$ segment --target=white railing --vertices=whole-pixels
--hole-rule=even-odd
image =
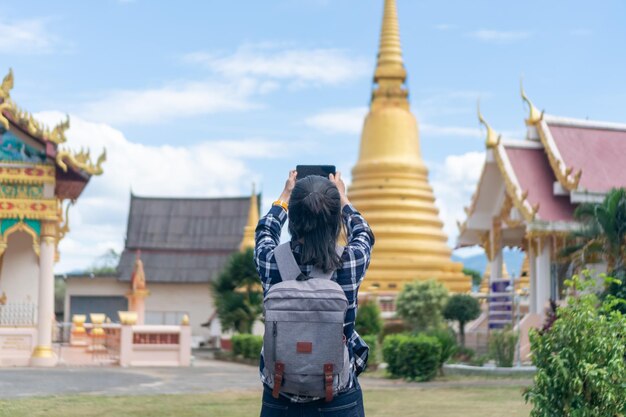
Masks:
[[[36,304],[23,302],[22,303],[8,303],[4,305],[0,305],[0,327],[21,326],[35,326],[36,308]]]

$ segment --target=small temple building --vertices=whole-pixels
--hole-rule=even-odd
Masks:
[[[68,210],[80,196],[92,176],[103,174],[102,165],[107,155],[102,153],[96,163],[92,162],[89,151],[75,152],[62,147],[66,142],[65,132],[69,127],[69,119],[50,129],[39,122],[29,113],[17,106],[10,95],[14,83],[13,74],[10,70],[0,86],[0,335],[0,366],[55,366],[58,358],[52,347],[54,312],[54,264],[59,258],[58,244],[69,231]]]
[[[215,315],[215,306],[209,283],[219,275],[232,253],[254,246],[254,230],[259,219],[259,195],[254,192],[248,197],[220,198],[162,198],[131,196],[125,245],[115,274],[107,276],[69,275],[66,280],[65,321],[70,321],[72,316],[78,314],[85,315],[96,310],[117,321],[117,311],[136,310],[136,303],[141,303],[146,315],[137,321],[149,325],[178,325],[187,315],[195,345],[220,336],[221,329]],[[131,282],[134,289],[148,288],[146,293],[136,292],[132,297],[128,292]],[[211,320],[212,325],[208,328],[201,326]],[[136,282],[133,277],[141,277],[142,282]]]
[[[378,294],[383,310],[393,310],[393,298],[408,281],[435,279],[442,283],[452,292],[469,292],[472,280],[462,273],[462,263],[451,262],[451,253],[428,178],[428,171],[421,156],[417,121],[410,109],[406,84],[407,72],[403,63],[396,4],[396,0],[385,0],[384,11],[377,64],[374,74],[374,85],[369,112],[365,120],[362,133],[358,161],[352,171],[352,184],[348,190],[349,198],[364,215],[370,224],[376,237],[376,241],[363,290],[370,293]]]
[[[530,111],[526,120],[527,131],[523,139],[506,138],[496,132],[485,120],[479,110],[479,119],[486,129],[486,158],[476,190],[466,211],[467,217],[459,226],[458,246],[480,245],[484,250],[490,262],[490,271],[502,271],[502,252],[505,247],[521,248],[526,254],[518,289],[527,294],[529,316],[542,317],[550,299],[560,300],[563,281],[570,273],[558,257],[567,236],[579,226],[572,214],[578,205],[585,202],[601,202],[607,192],[614,188],[626,186],[626,171],[623,166],[626,149],[626,124],[612,123],[554,116],[538,110],[522,89],[521,96]],[[516,286],[505,277],[492,274],[489,279],[490,329],[511,323],[512,316],[510,306],[502,310],[502,306],[511,300],[503,296]]]

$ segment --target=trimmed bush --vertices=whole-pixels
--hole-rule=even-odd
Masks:
[[[456,338],[456,334],[452,329],[448,328],[440,328],[426,332],[426,335],[433,337],[438,341],[441,347],[441,354],[439,360],[439,368],[443,370],[443,364],[447,362],[457,351],[458,348]]]
[[[422,331],[438,327],[443,323],[443,317],[442,312],[448,298],[448,291],[444,285],[434,279],[426,281],[416,281],[405,284],[396,301],[396,314],[401,318],[411,327],[413,331]]]
[[[410,331],[410,327],[401,320],[390,320],[384,322],[382,333],[382,337],[383,339],[390,335],[406,333]]]
[[[378,343],[377,336],[373,335],[367,335],[362,338],[369,347],[368,365],[374,366],[378,364]]]
[[[263,337],[247,334],[234,334],[231,339],[233,350],[233,355],[237,357],[238,356],[248,359],[256,359],[259,357],[263,343]]]
[[[428,381],[435,377],[438,369],[441,356],[441,346],[437,339],[423,334],[416,335],[418,336],[400,335],[391,335],[384,339],[383,346],[383,354],[388,366],[388,370],[393,377],[403,377],[409,380],[424,381]]]
[[[489,343],[489,349],[491,357],[494,359],[498,367],[512,367],[514,360],[517,341],[517,333],[508,328],[505,329],[497,331],[493,331],[490,336]]]

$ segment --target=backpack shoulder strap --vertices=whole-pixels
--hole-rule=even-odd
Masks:
[[[295,280],[299,278],[302,273],[292,253],[290,242],[286,242],[277,246],[274,251],[274,254],[281,277],[283,281]]]

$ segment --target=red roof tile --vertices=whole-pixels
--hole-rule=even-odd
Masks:
[[[507,146],[505,144],[505,150],[523,192],[528,191],[528,201],[533,207],[539,202],[539,207],[538,216],[540,220],[553,221],[572,221],[574,207],[570,202],[568,196],[555,196],[553,192],[553,185],[556,180],[543,149],[536,149]]]
[[[574,174],[582,168],[582,174],[578,188],[593,192],[606,192],[615,187],[626,187],[626,170],[624,166],[626,159],[626,131],[595,128],[548,123],[548,128],[567,168],[572,167]]]

